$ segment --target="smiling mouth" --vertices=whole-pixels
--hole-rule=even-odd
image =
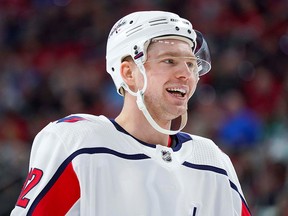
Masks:
[[[168,92],[173,95],[179,97],[183,98],[184,96],[185,98],[186,92],[187,94],[186,90],[178,88],[168,88],[167,91]]]

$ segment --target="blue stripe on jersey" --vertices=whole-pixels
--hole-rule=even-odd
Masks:
[[[195,169],[201,170],[205,170],[214,172],[228,176],[227,172],[223,169],[216,167],[208,165],[205,165],[193,164],[185,161],[183,164],[184,166],[189,167]]]
[[[47,193],[52,187],[72,160],[79,155],[84,154],[110,154],[124,159],[131,160],[138,160],[149,159],[150,157],[144,154],[126,154],[118,152],[114,150],[103,147],[96,147],[94,148],[86,148],[80,149],[71,154],[69,157],[64,160],[48,183],[38,195],[32,204],[28,212],[28,215],[31,215],[38,204]]]
[[[150,157],[144,154],[127,154],[121,153],[111,149],[103,147],[97,147],[93,148],[86,148],[80,149],[75,152],[69,157],[65,160],[68,160],[71,156],[72,158],[71,160],[77,156],[77,155],[82,154],[98,154],[100,153],[105,154],[109,154],[114,155],[121,158],[129,160],[141,160],[150,158]]]
[[[247,203],[246,202],[244,198],[238,190],[237,186],[232,182],[231,182],[229,179],[231,188],[233,188],[236,192],[237,190],[237,192],[241,198],[242,201],[245,205],[247,209],[250,213],[251,214],[250,210]]]

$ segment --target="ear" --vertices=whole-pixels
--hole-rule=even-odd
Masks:
[[[120,73],[122,77],[122,78],[128,87],[133,91],[134,91],[135,85],[135,72],[134,74],[135,67],[135,63],[131,61],[128,61],[124,60],[121,64],[120,69]]]

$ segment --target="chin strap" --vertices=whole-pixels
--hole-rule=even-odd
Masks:
[[[143,93],[140,92],[142,91],[138,91],[137,94],[137,100],[136,100],[138,108],[142,111],[145,117],[152,127],[159,132],[165,134],[172,135],[176,134],[182,130],[186,125],[187,121],[187,112],[186,110],[185,114],[181,115],[181,124],[179,129],[177,130],[168,130],[161,127],[156,123],[148,111],[145,104],[144,105],[144,100]]]

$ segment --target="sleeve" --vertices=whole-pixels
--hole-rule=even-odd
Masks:
[[[241,186],[237,176],[236,172],[232,163],[230,159],[227,155],[223,153],[224,157],[224,161],[228,176],[230,180],[230,185],[233,191],[232,197],[233,196],[234,209],[235,215],[240,216],[251,216],[251,213],[248,206],[241,188]]]
[[[11,216],[33,215],[38,216],[53,215],[55,216],[60,215],[64,215],[68,212],[76,212],[78,211],[72,208],[80,207],[77,203],[80,197],[80,191],[79,182],[75,172],[74,171],[71,158],[71,154],[66,148],[61,137],[48,128],[53,127],[53,123],[51,123],[36,136],[32,146],[29,167],[29,172],[18,199],[14,208],[11,213]]]

